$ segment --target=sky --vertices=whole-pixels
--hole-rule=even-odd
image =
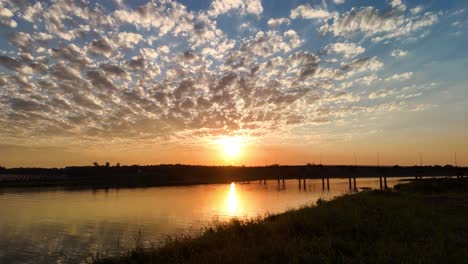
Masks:
[[[378,1],[328,0],[317,1],[249,0],[191,0],[131,1],[127,0],[79,1],[64,0],[48,1],[0,0],[0,166],[61,167],[71,165],[89,165],[93,163],[148,164],[173,163],[215,165],[319,164],[416,165],[422,160],[424,165],[453,164],[468,165],[468,86],[468,1],[426,1],[384,0]]]

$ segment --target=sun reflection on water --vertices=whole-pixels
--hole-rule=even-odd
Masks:
[[[236,186],[234,182],[232,182],[230,186],[229,192],[226,200],[226,204],[227,212],[228,212],[230,216],[237,216],[240,214],[241,210],[241,209],[238,196],[236,192]]]

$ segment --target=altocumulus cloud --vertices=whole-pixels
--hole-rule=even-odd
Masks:
[[[392,1],[382,9],[370,6],[354,7],[341,13],[328,10],[327,6],[298,5],[289,10],[289,17],[268,17],[260,0],[214,0],[203,10],[192,10],[183,4],[172,0],[152,1],[139,6],[103,4],[86,1],[59,0],[48,2],[0,1],[0,23],[3,27],[0,60],[0,135],[4,138],[28,140],[50,136],[86,140],[101,138],[142,139],[176,139],[182,134],[186,137],[213,136],[232,133],[259,135],[270,133],[287,127],[337,121],[357,112],[381,111],[383,103],[390,109],[400,108],[405,105],[404,96],[392,102],[361,104],[363,100],[387,97],[392,94],[389,90],[367,91],[359,95],[348,88],[354,85],[368,85],[391,80],[409,80],[413,73],[409,72],[385,78],[378,76],[385,65],[379,57],[367,54],[361,43],[353,43],[348,36],[359,34],[375,42],[407,36],[433,25],[439,20],[439,14],[429,12],[421,14],[423,7],[418,5],[409,11],[403,1]],[[312,49],[303,33],[292,26],[298,21],[315,24],[316,33],[341,38]],[[254,22],[260,27],[237,35],[222,29],[218,20],[234,16]],[[407,51],[395,50],[391,56],[405,56]],[[341,6],[346,2],[335,0]]]

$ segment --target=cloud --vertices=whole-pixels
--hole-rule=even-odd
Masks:
[[[263,11],[263,7],[260,0],[214,0],[211,4],[209,11],[208,9],[208,14],[215,17],[229,12],[232,10],[236,10],[243,14],[247,14],[260,15]]]
[[[390,2],[390,6],[394,9],[401,11],[405,11],[406,10],[406,6],[403,2],[402,0],[391,0]]]
[[[302,41],[297,33],[293,30],[288,30],[282,36],[276,31],[270,31],[266,32],[258,31],[254,39],[250,39],[242,45],[241,49],[246,50],[258,56],[269,57],[279,52],[283,52],[287,53],[301,45]]]
[[[97,55],[101,55],[107,57],[111,56],[114,50],[107,40],[103,39],[99,39],[97,40],[93,40],[88,47],[87,50],[88,51],[92,54]]]
[[[158,47],[157,51],[161,53],[167,54],[170,53],[170,49],[167,45],[163,45],[159,47]]]
[[[333,3],[338,4],[344,4],[345,0],[333,0]]]
[[[391,76],[385,79],[387,81],[405,81],[409,80],[413,76],[413,72],[404,72],[406,73],[396,74]]]
[[[6,68],[11,70],[16,71],[23,66],[22,65],[18,60],[7,56],[0,55],[0,65],[1,65]]]
[[[131,58],[131,60],[127,62],[127,65],[131,70],[136,71],[140,71],[144,69],[145,67],[145,60],[144,58],[140,56],[136,56],[136,57]]]
[[[14,15],[12,11],[4,6],[2,5],[4,4],[0,3],[0,25],[5,25],[12,28],[16,28],[17,26],[17,22],[11,18],[14,16]]]
[[[348,63],[343,64],[342,69],[346,74],[347,77],[350,77],[358,73],[369,71],[377,71],[383,68],[384,64],[376,57],[371,57],[373,58],[364,58],[356,59]]]
[[[335,16],[319,28],[322,34],[331,33],[336,36],[350,37],[356,34],[361,34],[366,38],[371,38],[373,42],[380,42],[387,39],[391,39],[410,35],[424,28],[432,26],[438,21],[438,14],[428,12],[421,16],[416,15],[412,12],[413,16],[405,16],[406,5],[400,0],[392,0],[390,3],[391,9],[380,10],[372,6],[358,8],[354,8],[339,15]]]
[[[123,48],[129,49],[132,48],[141,41],[143,40],[143,36],[140,34],[132,32],[119,32],[114,38],[114,42],[118,47]]]
[[[54,48],[50,49],[50,55],[56,58],[67,60],[70,62],[75,63],[82,65],[84,65],[90,62],[91,61],[78,46],[72,43],[63,48]]]
[[[421,13],[423,10],[423,6],[419,5],[415,7],[410,9],[410,12],[414,15]]]
[[[284,24],[287,25],[291,24],[290,23],[290,20],[287,18],[282,17],[284,18],[280,18],[272,19],[274,18],[269,19],[267,23],[269,27],[277,27]]]
[[[192,11],[182,4],[171,0],[155,1],[133,8],[121,4],[112,9],[104,5],[64,0],[15,7],[13,17],[5,10],[2,17],[22,19],[21,28],[7,35],[9,43],[0,54],[0,103],[0,133],[6,129],[26,141],[32,138],[44,138],[68,142],[70,137],[84,142],[108,139],[125,142],[132,140],[154,142],[232,134],[262,135],[295,127],[344,120],[348,116],[360,111],[374,111],[386,102],[375,101],[373,107],[360,103],[365,97],[380,98],[390,91],[375,92],[372,87],[379,84],[392,84],[410,79],[413,73],[402,73],[383,77],[384,62],[378,57],[364,57],[367,41],[353,42],[346,38],[355,34],[362,34],[370,38],[387,37],[412,24],[408,31],[412,32],[428,26],[419,25],[428,14],[407,17],[411,12],[402,13],[400,5],[388,6],[383,12],[373,8],[353,9],[342,14],[328,12],[324,3],[321,8],[304,5],[293,8],[290,19],[315,19],[314,23],[328,27],[323,33],[337,36],[333,43],[327,35],[312,50],[309,39],[303,37],[310,32],[292,28],[289,18],[263,18],[261,1],[213,1],[208,10]],[[253,15],[258,17],[243,17],[235,29],[244,22],[250,28],[237,34],[220,29],[221,14],[235,14]],[[266,22],[269,28],[259,31],[261,23]],[[371,91],[355,91],[358,86]],[[18,124],[16,119],[29,125]],[[403,100],[409,96],[394,99]]]
[[[34,41],[28,33],[20,32],[15,32],[10,35],[9,38],[10,43],[22,51],[27,52],[28,52],[35,48]]]
[[[78,81],[81,79],[80,74],[80,72],[73,68],[68,65],[62,61],[58,61],[55,65],[52,66],[51,75],[53,77],[58,81]]]
[[[394,31],[395,30],[404,23],[404,17],[398,14],[384,12],[372,7],[353,8],[352,9],[342,14],[337,18],[333,19],[331,24],[327,23],[320,28],[320,31],[324,33],[330,32],[337,36],[346,36],[352,33],[360,32],[367,36],[370,36],[378,33]]]
[[[51,109],[46,105],[38,102],[34,100],[29,100],[20,98],[16,98],[14,97],[9,99],[9,102],[12,109],[16,111],[23,112],[35,112],[48,111]]]
[[[394,91],[386,89],[383,89],[376,91],[368,95],[369,99],[375,99],[384,98],[389,96],[395,93]]]
[[[33,5],[29,6],[28,7],[24,12],[21,17],[25,20],[31,23],[37,22],[44,11],[42,6],[41,2],[37,2]]]
[[[386,39],[390,39],[409,35],[412,33],[433,25],[438,21],[438,15],[433,13],[429,12],[420,17],[414,17],[406,19],[405,20],[404,24],[400,27],[389,33],[382,36],[377,36],[372,39],[375,43]]]
[[[336,43],[330,44],[325,47],[325,50],[330,53],[337,53],[342,54],[346,58],[352,58],[365,52],[365,48],[362,47],[353,43],[341,43],[340,42]]]
[[[290,17],[293,19],[297,19],[301,18],[306,19],[324,19],[330,17],[331,15],[329,12],[323,9],[318,9],[314,8],[309,5],[300,5],[291,11]]]
[[[157,51],[153,49],[149,48],[142,48],[141,51],[142,55],[146,57],[151,59],[155,59],[158,58],[159,55]]]
[[[123,69],[120,67],[119,66],[107,63],[108,64],[102,64],[98,67],[101,69],[108,75],[125,79],[129,79],[130,77],[128,73]]]
[[[402,50],[394,50],[391,52],[391,56],[396,57],[404,57],[408,55],[408,51]]]
[[[95,98],[90,97],[90,96],[83,93],[75,93],[71,99],[79,106],[82,107],[92,110],[101,110],[102,108],[99,103],[95,100]]]
[[[5,18],[9,18],[13,16],[14,14],[7,8],[2,5],[0,7],[0,17]]]

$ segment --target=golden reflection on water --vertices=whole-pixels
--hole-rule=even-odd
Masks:
[[[241,206],[240,200],[237,193],[236,192],[236,185],[233,181],[230,185],[230,186],[226,201],[226,210],[230,216],[236,216],[240,215],[242,207]]]
[[[111,254],[119,254],[135,247],[135,237],[142,235],[141,240],[148,248],[155,241],[163,240],[167,235],[183,234],[184,232],[198,234],[199,228],[218,220],[225,221],[233,217],[250,218],[261,217],[268,213],[277,213],[306,204],[314,203],[319,198],[328,199],[349,192],[348,179],[330,179],[330,190],[322,190],[321,179],[308,180],[305,189],[298,188],[298,180],[286,180],[285,185],[279,185],[275,179],[261,184],[257,182],[167,187],[139,188],[132,189],[88,190],[69,191],[56,189],[31,191],[9,190],[0,195],[0,263],[24,263],[28,264],[57,263],[62,256],[67,256],[67,263],[83,263],[85,259],[101,250]],[[357,180],[357,186],[379,188],[379,178],[370,178]],[[390,187],[397,182],[398,178],[391,178],[388,183]]]

